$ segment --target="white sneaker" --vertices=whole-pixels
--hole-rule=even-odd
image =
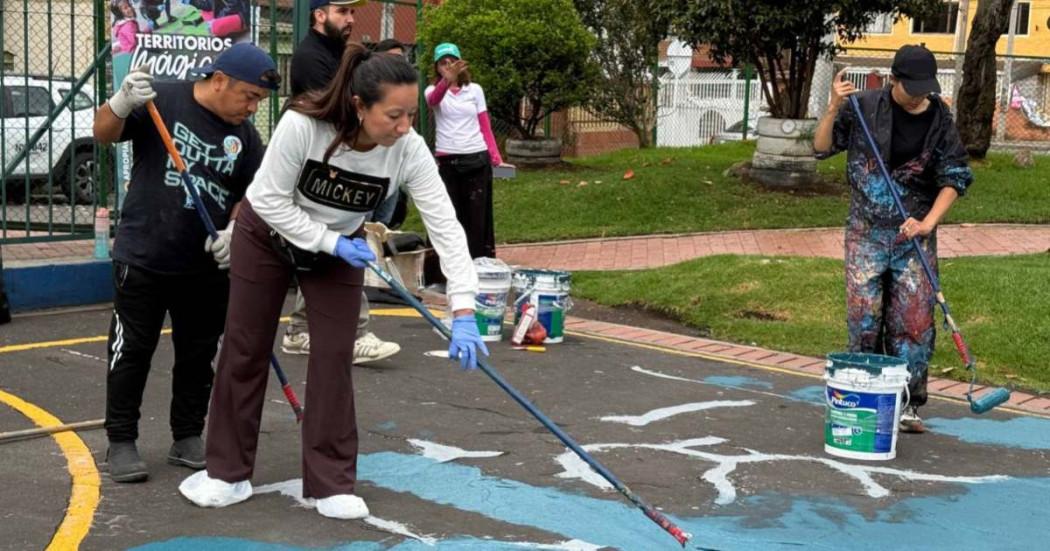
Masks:
[[[377,337],[371,332],[366,332],[362,335],[358,336],[354,346],[353,364],[361,364],[381,360],[389,357],[399,352],[401,347],[397,344],[392,342],[383,341]]]
[[[904,412],[902,412],[900,420],[900,431],[907,433],[924,433],[926,430],[923,422],[917,412],[917,407],[911,406],[906,408]]]
[[[206,470],[202,470],[186,478],[179,486],[180,493],[189,500],[200,507],[226,507],[247,500],[252,494],[251,482],[247,480],[231,483],[209,477]]]
[[[325,517],[346,520],[362,519],[369,516],[369,511],[367,506],[363,499],[355,495],[349,494],[339,494],[325,498],[316,499],[316,508],[319,513]]]
[[[310,340],[309,333],[305,332],[287,334],[286,332],[282,340],[281,351],[287,354],[302,355],[308,355],[310,350]]]

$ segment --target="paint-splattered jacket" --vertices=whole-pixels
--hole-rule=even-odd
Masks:
[[[926,216],[942,187],[951,186],[962,196],[973,181],[973,174],[967,163],[968,157],[948,108],[937,96],[931,96],[930,109],[936,110],[921,154],[891,172],[901,194],[905,208],[912,217],[921,220]],[[892,196],[871,152],[861,126],[856,120],[853,109],[847,100],[840,110],[834,124],[831,150],[817,155],[819,159],[827,158],[843,150],[847,150],[847,178],[851,188],[850,222],[886,228],[899,226],[903,221],[898,214]],[[882,89],[861,92],[857,94],[863,113],[884,160],[890,159],[892,128],[892,100],[889,86]]]

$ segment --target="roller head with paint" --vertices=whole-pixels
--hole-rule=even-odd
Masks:
[[[972,393],[968,395],[971,411],[977,414],[983,414],[1008,401],[1011,395],[1008,389],[1000,387],[989,392],[977,399],[973,399]]]

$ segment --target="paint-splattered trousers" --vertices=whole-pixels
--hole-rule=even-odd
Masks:
[[[909,385],[911,405],[922,406],[927,400],[928,365],[934,350],[935,332],[934,314],[935,296],[917,254],[909,240],[900,241],[897,228],[874,228],[863,222],[852,220],[847,226],[845,238],[845,266],[849,351],[886,354],[907,360],[911,374]],[[936,232],[925,238],[918,239],[933,271],[937,275]]]
[[[488,150],[476,153],[459,155],[442,155],[437,157],[440,175],[455,209],[456,216],[465,231],[471,258],[496,257],[495,246],[493,211],[493,172]]]
[[[241,209],[231,245],[230,296],[226,328],[216,370],[206,440],[207,470],[210,476],[230,483],[252,478],[272,351],[280,314],[294,270],[287,259],[281,257],[272,244],[269,228],[245,201]],[[303,496],[317,498],[353,493],[356,477],[358,441],[351,367],[362,288],[363,272],[335,257],[322,253],[313,269],[297,273],[310,322],[310,348],[302,430]]]

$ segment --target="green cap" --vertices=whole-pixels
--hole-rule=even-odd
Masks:
[[[435,62],[446,56],[453,56],[458,59],[461,59],[460,49],[453,43],[442,43],[435,48],[434,57]]]

